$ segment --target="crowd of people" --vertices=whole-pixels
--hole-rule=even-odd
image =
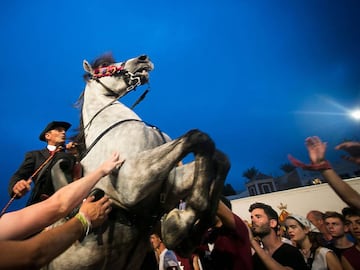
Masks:
[[[343,209],[341,213],[333,211],[322,212],[310,209],[305,218],[295,213],[286,215],[284,224],[280,224],[279,217],[276,211],[269,205],[259,202],[252,204],[249,208],[251,224],[248,224],[231,211],[231,202],[224,200],[219,202],[216,222],[203,237],[202,243],[194,252],[190,259],[190,265],[184,270],[241,269],[272,269],[276,270],[287,269],[304,269],[323,270],[348,269],[355,270],[360,269],[360,195],[338,176],[325,157],[327,144],[321,141],[317,136],[306,138],[306,145],[311,163],[306,164],[290,156],[291,163],[306,170],[316,170],[321,172],[324,178],[333,189],[348,206]],[[351,155],[343,157],[360,165],[360,142],[344,142],[335,148],[346,151]],[[280,231],[281,227],[286,227],[285,234]],[[153,268],[157,269],[180,269],[178,268]],[[183,200],[178,208],[184,207]]]
[[[193,252],[190,258],[182,258],[174,251],[168,249],[162,239],[159,227],[149,235],[149,245],[151,249],[144,261],[142,269],[177,270],[207,270],[220,269],[228,270],[275,269],[312,270],[360,269],[360,194],[340,178],[332,168],[325,156],[327,145],[315,136],[306,139],[306,145],[311,163],[306,164],[291,156],[289,158],[293,164],[307,170],[316,170],[321,172],[325,180],[347,205],[341,213],[330,210],[324,213],[310,209],[306,217],[291,213],[286,216],[285,221],[281,224],[277,212],[269,205],[259,202],[254,203],[249,206],[250,225],[232,211],[231,202],[224,197],[220,197],[214,223],[203,236],[200,244]],[[24,160],[9,182],[9,194],[12,199],[22,198],[27,192],[32,191],[26,208],[11,212],[2,211],[0,218],[0,269],[37,269],[47,264],[76,241],[81,241],[91,230],[103,224],[111,210],[111,199],[106,195],[98,197],[91,195],[90,191],[102,177],[120,168],[124,161],[116,152],[94,171],[82,177],[74,171],[76,160],[76,144],[72,143],[65,145],[66,132],[72,125],[63,121],[52,121],[40,134],[39,139],[47,144],[46,148],[26,153]],[[344,142],[335,148],[348,152],[346,159],[360,165],[360,142]],[[65,182],[56,187],[56,181],[51,181],[50,170],[58,160],[62,160],[61,168],[65,175]],[[79,209],[74,215],[61,225],[52,228],[48,227],[56,221],[69,215],[75,209]],[[179,211],[186,209],[186,200],[180,200]],[[286,228],[285,232],[279,231],[282,225]],[[22,226],[13,226],[20,222]]]

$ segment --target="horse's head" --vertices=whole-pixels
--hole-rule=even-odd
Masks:
[[[97,59],[90,65],[85,59],[82,65],[87,73],[85,76],[87,79],[94,80],[101,84],[109,94],[119,97],[134,89],[138,86],[148,82],[149,78],[149,72],[155,67],[146,54],[138,57],[130,59],[124,62],[116,63],[111,55],[106,55]]]

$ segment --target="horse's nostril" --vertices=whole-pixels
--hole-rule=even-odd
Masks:
[[[147,59],[147,56],[145,55],[143,55],[139,57],[140,58],[138,59],[143,61]]]

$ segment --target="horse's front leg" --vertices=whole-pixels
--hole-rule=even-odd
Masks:
[[[165,211],[168,212],[172,210],[174,205],[178,205],[180,199],[184,199],[188,196],[190,192],[193,187],[194,181],[194,177],[195,163],[193,160],[192,162],[184,164],[173,169],[170,173],[167,180],[164,184],[164,188],[161,190],[162,194],[162,206]]]
[[[186,206],[185,210],[174,209],[163,219],[162,226],[163,239],[168,247],[175,250],[184,256],[188,256],[191,252],[199,243],[204,232],[210,227],[214,217],[215,217],[219,198],[228,172],[230,168],[230,163],[227,157],[219,151],[216,151],[213,157],[211,166],[215,171],[215,176],[211,180],[209,186],[202,186],[194,184],[193,192],[191,194],[186,200]],[[197,202],[198,196],[204,196],[204,194],[198,191],[204,191],[208,194],[203,198],[208,198],[207,205],[208,207],[204,210]],[[211,177],[210,173],[205,173],[200,170],[198,173],[202,174],[206,177]]]
[[[119,173],[118,179],[115,184],[118,192],[118,197],[123,206],[130,208],[146,198],[150,196],[157,196],[163,187],[164,181],[167,181],[169,174],[185,156],[192,152],[207,152],[212,154],[214,150],[214,145],[211,139],[204,133],[194,130],[177,139],[149,150],[141,152],[135,157],[127,159],[123,165]],[[195,166],[199,172],[209,165],[199,165],[203,163],[199,160]],[[127,179],[125,182],[121,179]]]

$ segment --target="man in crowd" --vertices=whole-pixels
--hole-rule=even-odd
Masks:
[[[324,219],[327,229],[331,235],[333,240],[332,241],[331,245],[327,246],[329,248],[333,250],[340,260],[342,252],[346,250],[354,245],[354,243],[350,241],[347,237],[346,233],[348,232],[348,227],[345,223],[345,219],[342,214],[336,212],[330,211],[329,211],[324,214]]]
[[[153,232],[150,236],[150,241],[156,255],[158,259],[158,262],[159,270],[180,270],[180,266],[175,253],[171,250],[167,249],[167,248],[162,240],[160,236],[160,231],[155,231],[157,232]]]
[[[353,207],[346,207],[341,211],[346,221],[346,224],[349,228],[350,233],[355,239],[356,243],[350,248],[344,251],[343,250],[341,261],[344,269],[349,270],[355,270],[360,269],[360,209]]]
[[[249,270],[253,269],[251,251],[251,247],[248,232],[248,227],[243,220],[232,212],[231,202],[224,197],[222,197],[218,204],[216,215],[216,222],[214,226],[210,228],[204,238],[202,243],[196,252],[199,256],[203,269],[212,270],[222,269],[225,270],[234,270],[238,269]]]
[[[251,231],[249,228],[249,234],[252,247],[256,253],[253,256],[254,269],[259,270],[286,270],[284,269],[303,270],[308,269],[302,255],[297,248],[287,243],[283,243],[278,235],[277,231],[279,228],[278,213],[270,206],[259,202],[251,205],[249,211],[251,214],[251,223],[252,221]]]

